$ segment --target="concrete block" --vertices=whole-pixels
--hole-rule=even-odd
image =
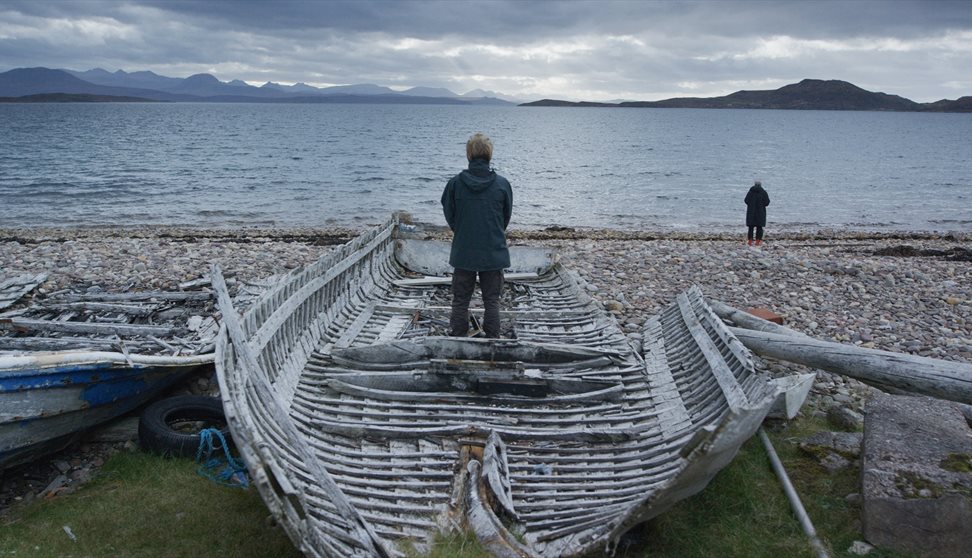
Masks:
[[[925,397],[895,396],[877,393],[867,401],[862,459],[863,531],[867,541],[878,547],[922,557],[950,558],[967,557],[972,546],[972,459],[972,431],[957,405],[946,401]]]

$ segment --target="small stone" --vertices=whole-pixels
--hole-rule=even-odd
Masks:
[[[852,465],[852,462],[837,454],[831,453],[823,458],[820,463],[828,472],[835,473],[841,470],[848,468]]]
[[[604,308],[610,312],[619,312],[623,311],[623,305],[620,301],[612,300],[604,303]]]
[[[864,421],[863,415],[851,409],[841,406],[836,406],[829,409],[827,415],[828,421],[834,426],[847,431],[855,431],[863,427]],[[853,402],[853,397],[838,395],[833,398],[838,401],[838,398],[851,400],[844,403]]]
[[[873,551],[875,547],[863,541],[854,541],[847,551],[848,553],[861,556],[867,555]]]
[[[863,433],[853,432],[824,432],[816,433],[800,440],[798,446],[800,450],[809,455],[824,455],[830,453],[836,453],[853,460],[860,456]]]

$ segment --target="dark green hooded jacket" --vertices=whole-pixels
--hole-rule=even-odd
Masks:
[[[508,180],[489,169],[489,162],[484,159],[473,159],[469,164],[469,168],[458,174],[447,183],[441,198],[445,218],[454,234],[449,263],[455,268],[471,271],[492,271],[510,267],[510,257],[506,242],[505,231],[512,215],[512,190]]]

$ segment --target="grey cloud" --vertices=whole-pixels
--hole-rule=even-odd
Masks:
[[[742,36],[756,34],[784,34],[809,38],[891,34],[913,36],[948,28],[972,27],[972,10],[966,0],[832,0],[798,1],[710,0],[674,2],[665,0],[586,0],[564,1],[526,0],[430,0],[420,1],[398,0],[265,1],[221,0],[195,1],[152,0],[132,1],[80,0],[69,2],[43,2],[18,0],[3,2],[9,10],[45,17],[75,17],[90,15],[128,20],[132,17],[125,7],[152,7],[171,16],[229,25],[268,34],[313,29],[329,29],[347,32],[379,32],[421,38],[464,36],[476,39],[540,37],[583,32],[600,33],[638,33],[652,30],[673,35],[698,33],[725,36]]]
[[[777,86],[807,77],[841,79],[920,100],[935,100],[949,94],[941,84],[971,74],[968,37],[962,50],[943,54],[928,46],[916,52],[879,52],[844,47],[761,57],[743,56],[772,38],[784,36],[799,40],[871,42],[884,39],[937,39],[950,30],[972,31],[972,3],[961,1],[818,1],[810,2],[698,1],[694,2],[486,1],[373,1],[295,2],[213,1],[195,2],[147,0],[143,1],[0,2],[0,71],[13,67],[38,65],[84,69],[96,66],[129,70],[149,69],[178,76],[211,70],[224,80],[342,83],[371,81],[385,85],[422,85],[447,87],[460,92],[477,87],[534,96],[570,96],[571,91],[602,91],[604,95],[654,99],[664,96],[707,96],[730,92],[747,83]],[[53,19],[102,18],[119,22],[134,32],[71,45],[37,34],[25,37],[3,31],[10,21],[41,23]],[[442,51],[475,44],[491,48],[542,49],[545,44],[571,45],[588,42],[596,46],[595,50],[530,59],[487,52],[466,52],[463,56],[442,57]],[[437,42],[428,52],[419,46],[398,49],[388,46],[407,38]],[[570,91],[540,90],[541,84],[562,77]],[[608,36],[632,36],[632,42],[610,42]],[[488,78],[482,83],[467,79],[472,73]]]

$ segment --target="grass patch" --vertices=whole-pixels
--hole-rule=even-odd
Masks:
[[[754,438],[746,443],[730,466],[720,472],[707,488],[629,535],[621,547],[626,557],[640,556],[682,558],[721,556],[728,557],[813,557],[812,552],[797,522],[790,513],[787,501],[770,468],[769,461],[758,438]]]
[[[266,520],[269,513],[255,489],[245,490],[220,486],[198,475],[195,463],[189,460],[167,459],[144,453],[121,453],[110,458],[94,481],[68,496],[33,503],[16,510],[0,526],[0,557],[155,557],[173,557],[230,556],[243,558],[272,556],[284,558],[301,556],[281,528],[269,526]],[[63,526],[69,526],[77,540],[72,542]]]
[[[475,534],[468,532],[458,533],[438,534],[434,540],[432,546],[427,554],[423,554],[412,549],[406,553],[409,558],[492,558],[491,554],[481,545]]]
[[[27,557],[108,557],[155,558],[217,556],[249,557],[301,557],[281,528],[268,525],[269,513],[254,488],[246,491],[217,485],[198,475],[192,461],[164,459],[143,453],[124,453],[111,457],[96,480],[74,494],[20,507],[0,524],[0,558]],[[755,437],[746,443],[731,465],[718,474],[709,487],[654,520],[636,528],[622,539],[617,555],[629,558],[777,557],[812,558],[814,554],[776,478],[760,441]],[[859,507],[846,501],[845,496],[859,491],[859,471],[855,468],[831,474],[797,448],[796,440],[827,428],[821,420],[799,419],[779,430],[768,432],[820,536],[835,557],[851,557],[847,550],[855,540],[862,540]],[[419,554],[407,546],[401,548],[412,558],[482,558],[490,556],[471,533],[437,535],[427,555]],[[868,558],[899,558],[899,554],[876,550]],[[77,537],[74,543],[62,529],[67,524]]]
[[[714,556],[747,558],[814,557],[814,553],[791,508],[759,439],[755,436],[745,444],[731,464],[717,475],[710,485],[699,494],[682,502],[661,516],[629,532],[619,547],[619,555],[629,558],[706,558]],[[767,432],[820,538],[834,557],[850,557],[848,550],[854,541],[863,540],[859,506],[847,503],[845,496],[860,492],[859,471],[855,466],[837,473],[826,472],[815,459],[802,454],[796,440],[829,428],[823,420],[801,418],[783,425],[781,430]],[[901,558],[901,554],[877,549],[868,554],[869,558]]]

